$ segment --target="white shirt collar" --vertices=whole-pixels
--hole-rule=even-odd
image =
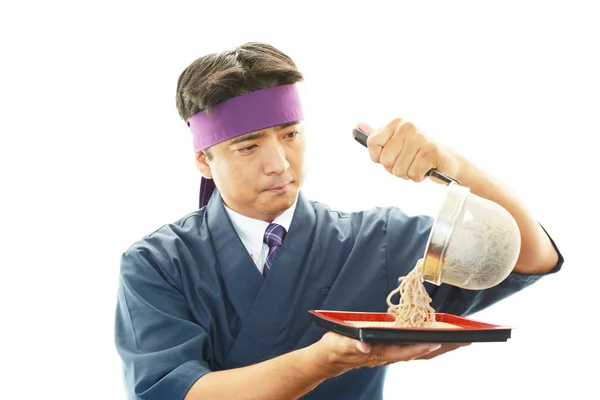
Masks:
[[[257,260],[262,251],[264,234],[269,224],[268,222],[248,217],[232,210],[223,203],[226,210],[238,235],[253,259]],[[283,226],[288,231],[291,224],[298,199],[296,199],[292,206],[286,210],[272,222]]]

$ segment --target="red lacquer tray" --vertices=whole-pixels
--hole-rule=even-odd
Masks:
[[[442,313],[436,313],[436,322],[453,325],[452,327],[448,326],[427,328],[406,328],[393,326],[394,317],[390,314],[386,313],[354,312],[322,310],[310,310],[317,324],[325,329],[366,342],[411,343],[460,343],[483,342],[506,342],[511,336],[512,327],[489,324],[450,314]]]

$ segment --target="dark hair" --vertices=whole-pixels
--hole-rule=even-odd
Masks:
[[[176,104],[180,116],[184,121],[199,111],[208,110],[220,103],[243,94],[271,87],[301,82],[303,78],[295,63],[288,55],[268,44],[256,42],[248,42],[231,50],[209,54],[199,58],[189,65],[180,75],[177,85]]]

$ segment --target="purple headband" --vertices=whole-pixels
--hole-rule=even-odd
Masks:
[[[186,121],[192,132],[194,152],[198,152],[206,149],[214,145],[244,134],[286,123],[300,121],[304,119],[302,108],[297,87],[295,84],[272,87],[256,91],[235,97],[217,105],[208,111],[202,111],[190,117]],[[207,204],[215,188],[213,180],[202,178],[200,193],[200,208]]]

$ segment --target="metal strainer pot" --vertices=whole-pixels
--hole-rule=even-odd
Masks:
[[[469,188],[460,185],[460,182],[435,170],[429,170],[428,174],[448,183],[448,191],[437,216],[434,221],[428,240],[423,260],[422,279],[436,285],[444,283],[467,289],[478,290],[489,288],[498,284],[506,278],[514,268],[520,252],[521,240],[518,225],[510,213],[500,205],[471,193]],[[367,136],[356,128],[352,134],[358,142],[366,146]]]

